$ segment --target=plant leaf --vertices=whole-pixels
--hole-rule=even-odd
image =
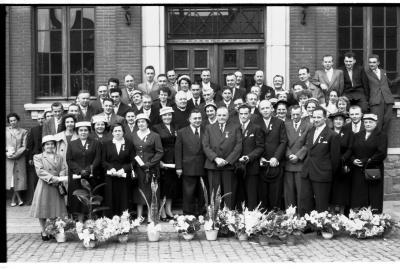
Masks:
[[[92,191],[91,185],[90,184],[87,180],[82,178],[81,180],[81,184],[84,188],[90,192]]]
[[[74,191],[73,194],[73,195],[78,196],[87,197],[88,199],[89,195],[88,191],[85,190],[85,189],[78,189]]]
[[[106,184],[107,183],[102,183],[100,184],[95,187],[94,188],[92,191],[94,193],[101,187],[105,186]]]
[[[108,210],[110,208],[106,206],[102,206],[104,207],[97,207],[91,211],[94,213],[100,211]]]

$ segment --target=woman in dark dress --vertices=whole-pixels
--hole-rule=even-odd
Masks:
[[[142,113],[137,115],[136,120],[136,124],[138,127],[138,131],[133,133],[133,141],[137,157],[136,155],[137,167],[136,172],[138,180],[138,186],[135,190],[133,199],[137,206],[137,217],[141,219],[143,211],[143,207],[146,203],[139,190],[142,190],[150,206],[151,203],[152,192],[151,189],[151,181],[155,179],[159,184],[159,170],[161,158],[163,157],[163,149],[160,137],[158,134],[150,130],[149,127],[150,119],[144,114]],[[159,193],[160,187],[157,188],[157,195],[159,198]],[[147,222],[151,221],[149,218]]]
[[[335,211],[342,213],[348,214],[350,202],[351,180],[349,172],[351,152],[351,148],[353,141],[353,134],[350,128],[343,128],[343,127],[348,116],[346,113],[338,112],[333,113],[329,116],[333,123],[333,129],[339,136],[340,142],[341,164],[340,169],[335,173],[332,185],[331,200],[331,204]]]
[[[131,141],[124,138],[124,129],[121,123],[117,123],[111,126],[111,132],[114,139],[104,142],[102,150],[102,164],[105,171],[105,205],[110,208],[106,212],[106,216],[121,215],[123,211],[128,209],[129,201],[129,180],[132,180],[131,175],[132,168],[134,168],[135,162],[135,149]]]
[[[376,213],[382,213],[383,201],[384,167],[383,162],[387,155],[387,134],[376,128],[377,124],[377,115],[373,114],[365,114],[363,117],[363,121],[365,129],[354,135],[354,142],[352,148],[352,154],[351,158],[352,166],[352,183],[351,202],[350,204],[351,208],[358,208],[371,206],[372,209],[376,209]],[[379,168],[381,172],[381,179],[372,182],[365,179],[364,167],[368,161],[368,168]]]
[[[102,145],[104,141],[112,140],[112,136],[109,132],[109,128],[106,117],[101,116],[93,116],[92,121],[92,131],[89,136],[93,139],[100,142]]]
[[[83,221],[84,214],[88,214],[87,208],[73,194],[74,191],[78,189],[84,189],[81,184],[81,179],[73,179],[73,175],[78,175],[82,178],[88,180],[92,188],[94,188],[97,182],[96,177],[99,174],[94,172],[98,171],[101,163],[101,150],[99,142],[88,137],[92,127],[89,121],[75,123],[76,131],[79,137],[79,139],[70,142],[67,151],[66,157],[69,171],[68,176],[68,209],[69,213],[77,216],[78,220]]]
[[[161,197],[166,197],[166,201],[165,208],[163,208],[161,215],[161,221],[167,221],[173,219],[172,206],[172,200],[178,198],[179,185],[179,181],[175,169],[175,159],[174,155],[175,143],[177,133],[172,122],[172,117],[174,110],[170,107],[165,107],[160,109],[160,116],[163,122],[154,126],[153,125],[153,130],[160,135],[161,140],[164,152],[164,154],[160,163],[160,173],[161,193]]]

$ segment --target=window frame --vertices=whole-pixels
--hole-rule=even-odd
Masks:
[[[71,8],[93,8],[94,12],[94,48],[93,52],[94,56],[94,68],[93,73],[94,79],[94,83],[96,83],[96,23],[95,19],[96,17],[96,6],[85,6],[81,5],[77,6],[52,6],[45,5],[41,6],[38,6],[33,9],[33,42],[34,64],[35,70],[33,78],[34,92],[34,101],[72,101],[76,100],[77,96],[71,95],[71,73],[70,69],[71,67],[70,58],[70,31],[68,23],[69,23],[69,13]],[[38,47],[38,26],[37,22],[39,9],[52,9],[50,8],[61,9],[61,21],[62,25],[61,32],[61,43],[62,65],[62,96],[38,96],[39,80],[39,70]],[[84,51],[82,47],[82,54]],[[94,89],[95,94],[96,89]]]

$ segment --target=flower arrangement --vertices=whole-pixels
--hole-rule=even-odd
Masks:
[[[84,246],[88,246],[91,241],[98,242],[104,242],[116,235],[116,228],[114,223],[110,218],[104,217],[96,220],[88,219],[84,223],[78,222],[76,224],[76,231],[78,235],[79,239],[83,241]]]
[[[133,229],[139,227],[141,222],[144,219],[136,219],[135,221],[131,221],[130,216],[127,209],[121,214],[123,215],[119,216],[115,215],[112,219],[112,224],[115,230],[115,234],[118,235],[129,234],[132,228]]]
[[[387,235],[392,229],[395,225],[395,222],[392,220],[390,215],[384,213],[382,214],[373,214],[371,207],[365,208],[365,207],[358,210],[350,210],[349,217],[345,223],[345,229],[350,235],[360,239],[377,237]]]
[[[58,217],[54,219],[48,219],[46,220],[45,229],[46,234],[48,234],[54,236],[58,234],[71,233],[74,231],[75,227],[75,221],[69,218],[62,218]]]
[[[339,214],[334,214],[327,211],[322,212],[318,212],[314,210],[309,214],[305,214],[304,218],[311,226],[314,230],[334,234],[340,231],[340,230],[345,227],[343,226],[346,220],[346,216]]]
[[[285,228],[287,234],[290,235],[300,235],[304,230],[307,225],[307,222],[304,217],[299,217],[296,213],[296,207],[290,206],[286,209],[284,219],[281,224],[281,226]]]
[[[236,218],[235,214],[236,214],[234,210],[230,210],[225,205],[223,209],[218,211],[218,218],[220,221],[219,234],[223,236],[231,236],[235,234],[235,228]]]
[[[174,220],[169,221],[175,228],[175,229],[178,233],[187,234],[195,234],[196,232],[200,230],[201,223],[200,222],[195,216],[191,215],[183,215],[177,216],[178,215],[174,216]]]
[[[260,207],[261,203],[254,209],[253,210],[249,210],[243,203],[242,206],[242,213],[236,212],[235,217],[235,226],[234,224],[236,236],[237,235],[245,233],[249,236],[253,235],[256,233],[257,227],[263,218],[265,216]]]

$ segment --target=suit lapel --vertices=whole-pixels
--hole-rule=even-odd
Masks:
[[[324,140],[321,138],[326,138],[327,132],[327,128],[328,128],[326,125],[319,135],[315,141],[315,143],[313,143],[313,147],[317,145],[318,143],[319,145],[320,140]],[[313,140],[314,136],[315,130],[314,130],[312,138]]]

